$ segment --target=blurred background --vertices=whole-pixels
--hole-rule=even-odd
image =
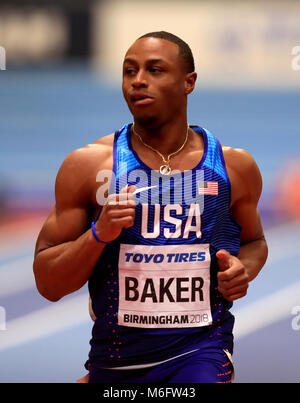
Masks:
[[[158,30],[169,31],[181,37],[190,45],[194,54],[198,76],[197,88],[190,96],[188,105],[189,123],[206,127],[216,135],[223,144],[248,150],[255,158],[262,174],[264,187],[259,207],[269,247],[269,259],[261,273],[252,283],[247,296],[234,304],[233,312],[236,316],[234,361],[236,371],[235,382],[300,382],[300,281],[299,277],[300,237],[300,3],[296,1],[169,1],[97,0],[67,1],[0,1],[0,382],[73,382],[86,372],[83,366],[88,356],[92,324],[88,314],[87,286],[55,303],[48,302],[36,292],[32,268],[34,248],[40,228],[54,203],[54,188],[57,171],[69,152],[116,130],[132,120],[121,93],[121,72],[122,60],[127,49],[135,39],[145,33]]]

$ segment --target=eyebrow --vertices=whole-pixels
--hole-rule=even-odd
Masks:
[[[147,64],[162,63],[167,64],[167,62],[165,60],[157,58],[158,59],[149,59],[146,61],[146,65]],[[136,63],[138,62],[134,59],[130,58],[125,58],[123,64],[128,63],[138,64]]]

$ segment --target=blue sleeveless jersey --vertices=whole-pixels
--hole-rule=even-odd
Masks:
[[[113,174],[109,193],[118,193],[126,185],[135,185],[139,191],[135,195],[136,205],[134,226],[123,230],[119,238],[106,246],[89,280],[89,290],[92,300],[92,308],[97,318],[93,326],[89,361],[93,366],[109,368],[157,362],[198,348],[217,347],[225,348],[232,352],[234,316],[229,312],[232,304],[224,299],[217,289],[218,262],[215,255],[218,250],[224,249],[237,256],[240,246],[240,226],[230,215],[230,184],[220,143],[208,130],[195,126],[190,127],[204,139],[204,150],[202,159],[192,170],[181,172],[173,171],[169,177],[147,167],[131,147],[130,124],[115,133],[113,157]]]

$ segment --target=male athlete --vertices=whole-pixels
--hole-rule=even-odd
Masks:
[[[189,126],[187,120],[187,96],[193,91],[197,76],[191,51],[186,43],[174,35],[164,32],[148,33],[135,41],[126,53],[123,65],[123,94],[135,121],[119,130],[69,154],[58,172],[56,183],[56,203],[38,236],[34,264],[34,271],[38,290],[47,299],[55,301],[79,289],[88,282],[94,321],[88,364],[90,383],[153,382],[180,382],[211,383],[232,381],[233,317],[230,311],[233,301],[246,295],[249,282],[257,276],[267,259],[267,247],[257,207],[262,187],[260,172],[251,155],[245,151],[224,146],[207,130],[198,126]]]

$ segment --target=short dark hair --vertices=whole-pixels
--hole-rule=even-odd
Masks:
[[[171,33],[164,31],[157,31],[155,32],[151,32],[144,35],[138,38],[139,39],[150,37],[158,38],[167,40],[176,44],[179,48],[179,54],[182,58],[186,69],[186,72],[189,73],[194,72],[195,70],[194,58],[191,50],[188,44],[182,40],[182,39],[175,35]]]

